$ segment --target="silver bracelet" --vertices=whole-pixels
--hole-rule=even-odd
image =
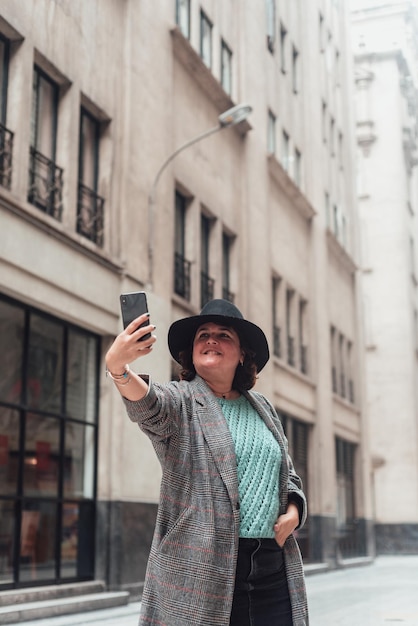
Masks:
[[[131,379],[130,374],[130,370],[129,365],[125,365],[125,369],[123,373],[121,374],[114,374],[111,372],[106,368],[106,375],[118,384],[122,385],[127,384],[129,383]]]

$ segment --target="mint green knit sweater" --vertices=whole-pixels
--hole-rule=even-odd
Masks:
[[[251,538],[274,538],[273,526],[278,516],[279,506],[279,479],[281,460],[281,452],[279,444],[262,419],[243,395],[234,400],[218,399],[230,430],[234,442],[237,461],[237,466],[240,506],[240,537]]]

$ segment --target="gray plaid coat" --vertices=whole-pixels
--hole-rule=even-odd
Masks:
[[[139,624],[159,626],[229,626],[232,603],[237,555],[240,518],[236,461],[233,441],[219,404],[203,380],[197,376],[192,382],[173,382],[163,385],[150,382],[149,392],[145,398],[136,402],[125,401],[128,415],[150,438],[162,467],[161,492],[155,530],[148,563]],[[246,396],[278,440],[282,451],[282,463],[280,475],[280,514],[285,512],[289,493],[296,494],[299,502],[303,503],[301,526],[306,520],[306,502],[300,479],[294,471],[287,449],[287,444],[280,421],[274,409],[264,396],[256,392],[247,392]],[[302,561],[295,537],[289,536],[284,547],[285,564],[291,600],[294,626],[308,626],[308,615]]]

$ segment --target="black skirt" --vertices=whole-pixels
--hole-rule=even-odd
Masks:
[[[236,573],[234,594],[230,622],[230,626],[292,626],[293,624],[290,600],[283,557],[283,550],[274,539],[244,539],[240,538]]]

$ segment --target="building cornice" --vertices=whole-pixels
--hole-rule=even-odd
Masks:
[[[65,226],[54,218],[33,207],[29,204],[23,206],[15,200],[10,192],[4,189],[0,189],[0,211],[3,210],[10,212],[39,230],[70,248],[102,266],[114,273],[123,274],[125,269],[122,263],[112,259],[102,250],[93,243],[74,232],[69,232],[65,230]]]
[[[293,206],[297,209],[301,216],[307,220],[311,220],[316,214],[316,212],[306,197],[295,183],[289,176],[273,154],[269,154],[267,158],[268,160],[268,170],[271,177],[285,193],[290,200]]]
[[[207,67],[188,39],[184,37],[179,28],[177,26],[170,31],[172,39],[173,51],[175,57],[185,68],[196,83],[210,100],[214,103],[219,113],[221,113],[237,105],[225,91],[220,83],[213,74],[210,68]],[[246,120],[233,127],[241,135],[245,135],[252,127],[247,120]]]
[[[326,234],[327,238],[327,244],[328,250],[332,257],[337,260],[340,265],[347,271],[351,274],[353,274],[357,271],[358,267],[352,258],[330,230],[327,228]]]

